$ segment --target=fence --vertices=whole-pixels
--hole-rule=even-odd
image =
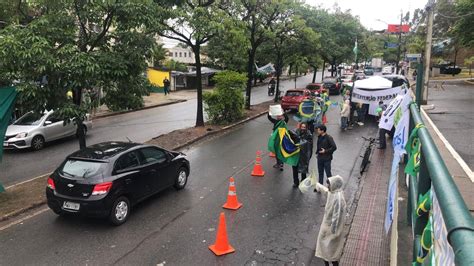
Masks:
[[[418,129],[418,135],[421,146],[420,154],[421,158],[419,172],[417,177],[409,176],[408,221],[411,226],[414,240],[413,251],[413,260],[415,263],[420,254],[423,254],[422,239],[426,224],[436,221],[438,223],[434,230],[432,240],[437,243],[430,252],[438,253],[436,260],[438,265],[448,265],[454,263],[457,265],[474,265],[474,220],[461,195],[441,156],[431,136],[426,128],[422,127]],[[421,195],[425,195],[431,188],[433,191],[432,217],[425,215],[419,216],[416,212],[419,207],[418,200]],[[416,103],[410,106],[410,129],[412,130],[417,125],[422,125],[423,121]],[[421,97],[422,71],[418,71],[416,95],[418,104]],[[422,264],[430,264],[427,261]]]

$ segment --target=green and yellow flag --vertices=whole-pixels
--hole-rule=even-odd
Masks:
[[[275,153],[276,157],[284,163],[288,164],[292,166],[297,166],[299,161],[300,151],[299,145],[296,144],[291,137],[288,131],[286,123],[283,121],[279,121],[276,128],[270,137],[268,143],[268,150]]]
[[[413,130],[411,134],[410,135],[409,139],[405,148],[407,152],[410,156],[407,164],[405,168],[405,173],[410,175],[416,177],[419,170],[421,159],[421,144],[420,140],[418,136],[418,130],[425,126],[422,124],[418,124]]]

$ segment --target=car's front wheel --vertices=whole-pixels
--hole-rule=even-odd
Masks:
[[[117,198],[112,207],[111,213],[110,214],[109,219],[112,224],[117,226],[122,224],[126,222],[130,214],[131,209],[130,202],[126,197],[122,196],[118,198]]]
[[[177,179],[176,177],[175,186],[174,184],[175,189],[180,190],[184,188],[187,182],[188,176],[188,172],[186,168],[185,167],[181,167],[178,172]]]
[[[36,151],[39,150],[40,150],[44,147],[45,141],[45,139],[41,136],[36,136],[32,139],[31,144],[31,148]]]

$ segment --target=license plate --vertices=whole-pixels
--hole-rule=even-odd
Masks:
[[[66,209],[71,210],[75,210],[75,211],[79,210],[80,206],[80,205],[81,204],[72,202],[64,201],[63,204],[63,208]]]

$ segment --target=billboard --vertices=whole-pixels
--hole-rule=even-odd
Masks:
[[[410,26],[408,25],[390,24],[388,24],[388,27],[387,32],[390,33],[400,33],[400,30],[403,33],[408,33],[410,29]]]

